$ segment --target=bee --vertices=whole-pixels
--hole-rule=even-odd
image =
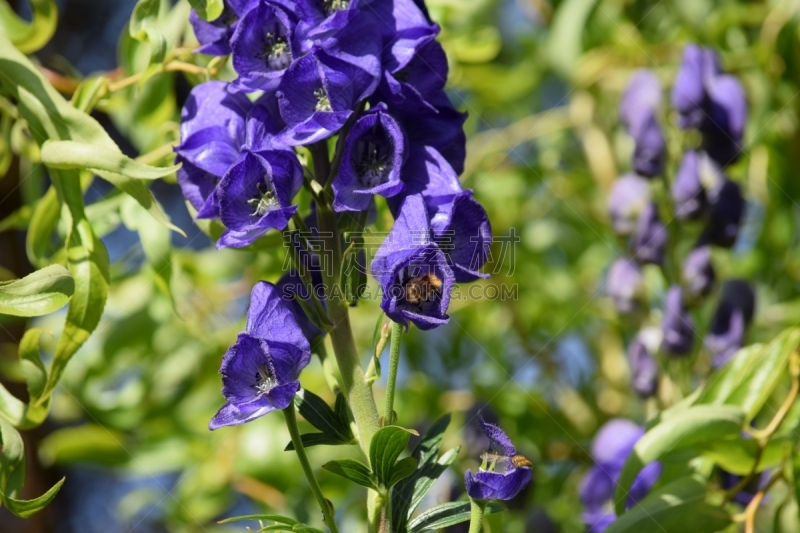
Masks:
[[[441,294],[442,284],[442,280],[432,273],[425,273],[427,274],[413,278],[405,284],[405,296],[408,303],[414,305],[421,305],[432,300]]]
[[[481,470],[500,473],[505,473],[509,471],[509,465],[513,465],[514,468],[533,467],[532,463],[525,456],[518,454],[510,457],[492,452],[487,452],[481,455],[482,461]]]

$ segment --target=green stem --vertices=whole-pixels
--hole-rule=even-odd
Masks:
[[[485,501],[470,499],[471,512],[469,533],[480,533],[482,529],[484,513],[486,504]]]
[[[393,322],[392,325],[391,339],[390,358],[387,385],[386,392],[384,418],[384,425],[390,425],[394,424],[396,420],[396,416],[393,410],[397,375],[399,365],[401,338],[403,326],[397,322]]]
[[[298,458],[312,491],[320,506],[325,522],[331,533],[339,533],[334,519],[332,506],[324,496],[317,480],[314,474],[305,451],[297,423],[295,408],[293,404],[283,410],[283,411],[292,441]]]

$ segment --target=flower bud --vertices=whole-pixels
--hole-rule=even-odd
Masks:
[[[650,70],[639,70],[632,78],[620,102],[620,119],[634,140],[635,146],[633,161],[634,170],[641,175],[649,177],[658,175],[663,172],[666,153],[666,144],[659,124],[657,120],[657,111],[661,101],[661,89],[658,79]]]
[[[632,249],[635,259],[639,262],[645,264],[662,264],[664,257],[665,249],[667,242],[667,231],[659,216],[657,207],[655,203],[650,203],[641,214],[638,223],[637,229],[632,239]]]
[[[730,248],[735,244],[739,228],[744,212],[746,204],[738,184],[726,178],[714,195],[708,195],[711,202],[711,210],[708,225],[705,232],[705,236],[711,244],[723,247]]]
[[[641,307],[644,296],[644,283],[641,271],[639,265],[631,259],[622,258],[615,261],[609,270],[607,278],[607,293],[614,301],[615,307],[619,313],[626,314],[632,313]]]
[[[700,217],[706,205],[706,195],[700,178],[699,157],[695,151],[688,151],[684,154],[671,189],[671,196],[673,201],[676,217],[680,220],[695,219]]]
[[[637,335],[628,347],[628,358],[631,370],[632,378],[631,383],[633,388],[637,395],[644,399],[654,396],[658,388],[658,365],[652,354],[650,353],[642,339]]]
[[[614,184],[609,195],[608,208],[614,230],[618,234],[624,236],[630,235],[636,230],[640,216],[650,201],[650,188],[647,181],[633,174],[621,176]]]
[[[755,307],[755,294],[750,284],[741,280],[730,280],[725,282],[722,288],[718,305],[711,323],[710,330],[705,339],[705,345],[712,357],[712,366],[717,367],[721,366],[731,359],[736,352],[742,347],[746,329],[752,320]]]
[[[662,350],[669,355],[676,356],[684,356],[690,353],[693,345],[694,337],[694,323],[684,304],[682,291],[679,286],[673,286],[668,290],[665,301],[664,316],[662,323],[663,340],[662,345]]]
[[[713,266],[710,246],[706,245],[701,245],[692,250],[687,256],[683,264],[682,271],[682,275],[687,294],[691,298],[698,298],[708,295],[711,291],[714,285],[716,278]]]

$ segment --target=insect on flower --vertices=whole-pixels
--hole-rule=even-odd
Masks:
[[[421,306],[423,303],[431,301],[440,296],[443,283],[441,279],[432,273],[427,273],[421,276],[418,276],[410,280],[405,286],[406,296],[406,300],[409,304]]]

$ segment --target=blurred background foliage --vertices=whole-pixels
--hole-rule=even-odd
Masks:
[[[495,234],[513,244],[494,243],[491,284],[506,284],[517,298],[491,299],[492,291],[472,290],[483,298],[457,298],[451,309],[451,323],[432,332],[413,331],[404,345],[397,409],[402,425],[423,429],[444,412],[455,412],[444,446],[465,443],[460,460],[431,494],[445,501],[462,491],[462,473],[476,459],[474,429],[464,423],[479,407],[496,416],[536,467],[534,484],[510,505],[514,511],[490,517],[491,532],[583,532],[576,486],[591,462],[588,451],[594,431],[609,418],[621,415],[642,423],[649,407],[631,393],[624,349],[636,329],[617,316],[603,289],[606,268],[624,250],[609,226],[606,195],[615,178],[628,171],[632,144],[618,123],[617,102],[633,71],[641,67],[653,68],[666,90],[671,86],[685,43],[693,42],[719,50],[724,68],[742,80],[750,107],[745,156],[727,171],[749,198],[744,230],[733,250],[714,250],[718,276],[751,279],[757,287],[758,307],[749,342],[766,340],[800,320],[799,181],[800,1],[666,0],[427,0],[432,18],[442,25],[441,39],[450,60],[450,92],[458,108],[468,111],[468,159],[462,179],[488,209]],[[86,192],[87,215],[108,248],[112,264],[109,299],[100,326],[67,368],[45,425],[24,435],[28,456],[27,491],[36,496],[65,474],[66,482],[52,506],[25,522],[0,509],[0,531],[19,532],[178,532],[242,530],[215,520],[266,508],[314,522],[316,512],[294,456],[282,451],[290,437],[278,417],[267,417],[247,426],[211,433],[206,423],[221,403],[218,361],[240,328],[250,289],[257,279],[278,280],[284,256],[279,239],[274,249],[217,251],[191,220],[173,176],[153,184],[154,193],[186,237],[147,223],[137,205],[98,178]],[[146,70],[149,50],[126,31],[134,0],[58,0],[61,18],[53,40],[35,56],[49,78],[66,96],[75,93],[79,81],[100,73],[117,79]],[[0,122],[0,262],[2,279],[20,278],[48,259],[62,244],[25,238],[34,203],[41,200],[48,182],[28,133],[5,114]],[[165,164],[177,135],[179,112],[189,89],[203,77],[182,72],[161,72],[102,101],[94,113],[130,157],[146,154],[150,164]],[[194,40],[187,22],[189,3],[163,1],[160,23],[175,57],[206,64],[210,58],[190,58]],[[25,394],[16,353],[25,321],[0,316],[0,378],[13,393]],[[339,510],[358,508],[363,492],[324,472],[319,479]],[[352,320],[365,363],[379,306],[366,301],[353,311]],[[659,309],[665,288],[657,270],[645,274],[653,307]],[[317,359],[300,380],[311,391],[327,390]],[[674,116],[664,116],[672,161],[680,155]],[[32,321],[37,326],[57,333],[63,313]],[[312,464],[321,465],[341,449],[310,449]],[[356,511],[341,522],[343,531],[358,530]],[[782,502],[780,496],[766,503],[773,517]],[[712,302],[695,312],[708,318]],[[381,212],[384,229],[392,224],[388,213]],[[28,4],[14,6],[25,16]]]

